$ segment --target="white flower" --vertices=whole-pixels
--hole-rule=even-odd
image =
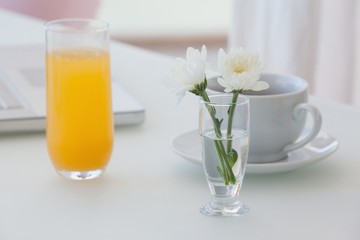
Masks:
[[[220,49],[218,55],[218,67],[220,72],[222,76],[218,78],[218,82],[221,86],[225,87],[225,92],[231,92],[234,90],[251,90],[258,91],[263,90],[268,88],[269,86],[266,82],[262,81],[258,81],[262,70],[262,64],[259,56],[255,53],[250,52],[242,48],[231,49],[228,55],[225,53],[223,49]]]
[[[206,59],[207,51],[205,46],[202,46],[201,52],[198,50],[191,47],[188,48],[186,54],[186,59],[180,58],[176,58],[176,64],[171,73],[171,74],[164,79],[164,84],[169,87],[174,89],[176,95],[181,98],[185,95],[186,91],[196,90],[194,89],[199,85],[205,82],[205,71]]]

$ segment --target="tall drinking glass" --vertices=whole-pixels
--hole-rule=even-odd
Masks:
[[[208,185],[212,196],[210,202],[199,210],[206,215],[237,216],[245,213],[249,210],[240,200],[239,195],[245,172],[248,158],[249,138],[249,100],[240,94],[235,101],[233,96],[228,94],[210,96],[208,101],[201,100],[199,120],[199,130],[202,141],[202,154],[203,166]]]
[[[86,19],[61,19],[48,22],[46,26],[46,78],[47,100],[46,135],[49,155],[56,170],[59,174],[69,179],[84,180],[99,177],[104,171],[111,156],[113,145],[113,136],[114,132],[111,94],[109,40],[109,27],[107,23],[101,21]]]

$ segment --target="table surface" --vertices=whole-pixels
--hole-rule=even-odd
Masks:
[[[360,133],[360,111],[351,107],[312,97],[309,101],[320,108],[323,116],[323,130],[337,138],[340,144],[339,150],[325,160],[305,168],[286,173],[255,175],[246,174],[241,194],[242,199],[250,208],[250,212],[242,217],[209,217],[199,214],[199,208],[209,200],[210,194],[201,167],[188,162],[172,152],[169,146],[170,139],[178,133],[197,128],[197,99],[188,94],[178,106],[175,97],[160,81],[173,65],[172,58],[127,45],[114,43],[112,47],[112,69],[126,89],[135,95],[146,107],[146,121],[140,126],[116,128],[114,151],[105,175],[97,180],[76,182],[63,179],[55,173],[47,153],[45,133],[8,134],[0,136],[0,240],[15,239],[150,239],[260,239],[360,239],[360,162],[358,156]],[[44,28],[42,22],[0,10],[1,45],[16,44],[44,44]]]

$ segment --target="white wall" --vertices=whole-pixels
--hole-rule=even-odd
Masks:
[[[229,0],[182,0],[180,1],[166,0],[102,0],[98,14],[98,18],[109,21],[112,27],[113,34],[121,38],[172,38],[195,37],[197,38],[222,34],[227,35],[227,28],[229,20]]]

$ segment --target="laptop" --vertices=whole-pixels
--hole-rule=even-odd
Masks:
[[[4,46],[0,47],[0,133],[9,132],[40,131],[45,131],[46,105],[46,92],[45,69],[45,53],[44,46],[32,46]],[[112,100],[115,126],[130,125],[140,124],[144,121],[145,111],[143,105],[136,100],[131,94],[124,89],[116,79],[112,79]]]

